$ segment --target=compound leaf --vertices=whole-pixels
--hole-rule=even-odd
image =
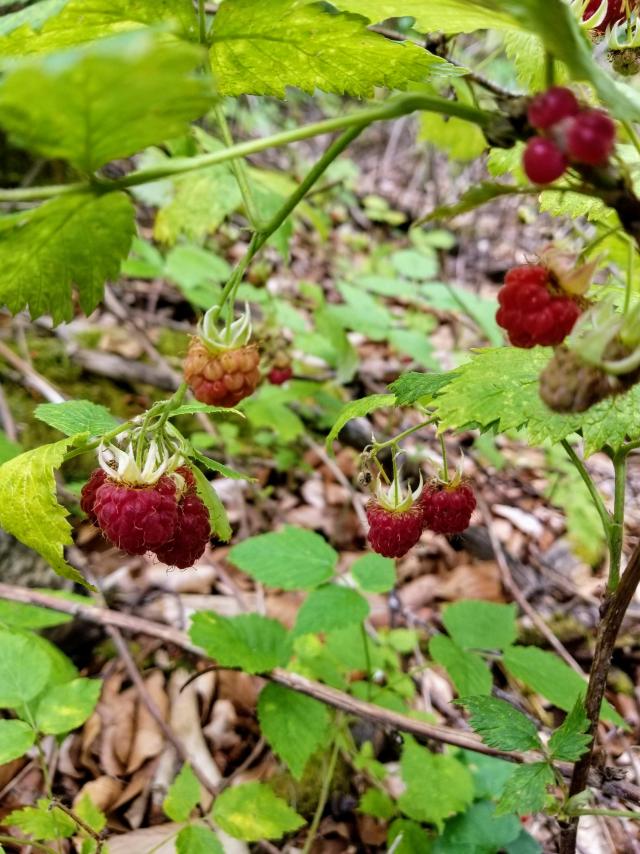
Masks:
[[[81,677],[49,689],[39,703],[36,714],[36,723],[39,730],[46,734],[61,734],[66,733],[82,725],[91,715],[97,703],[102,685],[100,680]]]
[[[193,810],[200,800],[200,784],[190,765],[185,763],[178,774],[169,787],[166,798],[163,803],[163,809],[165,813],[173,822],[184,822],[188,820]]]
[[[355,590],[334,584],[326,584],[311,592],[299,610],[294,630],[294,636],[317,632],[326,632],[347,627],[355,623],[359,624],[369,615],[369,605],[362,595]]]
[[[245,614],[230,618],[223,617],[212,612],[199,612],[194,615],[190,631],[192,641],[203,648],[211,658],[215,659],[222,666],[242,669],[249,673],[261,673],[286,664],[291,654],[291,640],[284,626],[276,620],[253,613]]]
[[[28,724],[21,720],[9,719],[0,719],[0,766],[20,757],[34,744],[36,735],[34,729]]]
[[[548,745],[553,758],[557,760],[576,761],[585,753],[592,740],[592,736],[588,732],[590,724],[585,711],[583,698],[579,695],[573,708],[566,717],[562,725],[552,733]]]
[[[517,636],[516,606],[512,604],[507,605],[484,601],[468,599],[444,607],[442,620],[451,638],[463,649],[500,650],[512,645]]]
[[[550,766],[544,761],[531,764],[519,765],[508,779],[506,783],[502,794],[496,806],[495,815],[500,816],[514,813],[522,815],[543,811],[547,798],[547,788],[554,784],[554,774]]]
[[[492,686],[492,678],[490,670],[485,662],[478,654],[465,650],[460,647],[449,638],[443,635],[434,635],[429,644],[429,652],[433,659],[447,671],[460,697],[474,695],[489,694]]]
[[[507,702],[491,696],[465,697],[458,702],[470,711],[470,725],[481,737],[488,746],[504,750],[525,751],[531,749],[539,749],[541,745],[535,724],[523,714]]]
[[[192,824],[185,827],[181,830],[176,839],[176,850],[177,854],[224,854],[224,850],[221,842],[215,833],[207,828],[196,824]]]
[[[343,427],[351,420],[356,418],[365,416],[378,409],[395,406],[396,402],[396,398],[394,394],[375,394],[351,402],[345,405],[339,414],[326,440],[326,445],[330,450],[331,444],[338,436]]]

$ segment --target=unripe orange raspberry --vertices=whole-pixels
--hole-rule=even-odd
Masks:
[[[206,345],[202,339],[194,337],[191,341],[184,366],[184,376],[198,401],[210,405],[232,407],[254,392],[260,380],[259,362],[260,358],[257,347],[251,344],[217,352]]]

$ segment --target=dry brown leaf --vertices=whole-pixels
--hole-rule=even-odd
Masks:
[[[88,795],[93,804],[107,814],[111,808],[115,803],[123,789],[123,783],[111,776],[103,775],[90,781],[83,786],[76,795],[74,799],[74,806],[81,800],[84,795]]]
[[[479,599],[497,602],[503,602],[504,598],[498,565],[493,561],[484,561],[471,564],[464,564],[457,567],[444,578],[439,579],[438,593],[439,597],[447,600],[454,601],[461,599]]]
[[[135,724],[134,738],[127,766],[127,774],[135,771],[148,759],[159,755],[164,745],[165,737],[159,725],[149,711],[144,701],[140,697],[137,704],[137,718]],[[168,717],[169,707],[169,699],[166,693],[164,675],[159,671],[154,671],[145,681],[145,686],[149,696],[165,721]]]

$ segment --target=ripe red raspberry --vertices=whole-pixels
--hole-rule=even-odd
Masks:
[[[510,343],[515,347],[530,348],[536,345],[555,346],[561,343],[571,331],[581,312],[578,303],[569,296],[553,293],[548,269],[538,265],[527,265],[510,270],[505,279],[505,284],[498,294],[499,308],[496,315],[496,322],[507,331]]]
[[[460,483],[456,485],[438,484],[424,489],[419,502],[422,512],[424,526],[436,533],[450,535],[462,533],[469,525],[471,516],[476,506],[476,500],[472,489],[466,484]]]
[[[208,510],[203,502],[197,495],[187,493],[178,504],[178,514],[173,539],[168,543],[155,551],[159,559],[168,565],[182,569],[192,566],[202,555],[209,540],[211,533],[210,523]]]
[[[567,158],[553,140],[543,137],[534,137],[527,142],[523,157],[523,167],[527,177],[535,184],[549,184],[561,177],[564,173],[568,165]]]
[[[188,495],[196,493],[196,481],[192,470],[189,466],[183,465],[176,469],[175,473],[181,476],[185,482],[185,488],[184,493]]]
[[[108,479],[97,489],[94,510],[98,524],[112,544],[129,554],[140,555],[148,551],[155,551],[171,540],[174,535],[178,517],[175,482],[170,478],[163,475],[156,484],[148,486],[131,486]]]
[[[259,364],[259,354],[255,345],[247,345],[217,352],[211,349],[199,338],[192,338],[184,366],[184,376],[198,401],[210,405],[232,407],[255,391],[260,379]]]
[[[576,97],[572,91],[565,87],[555,86],[535,96],[528,107],[528,119],[530,124],[537,129],[542,130],[548,129],[563,119],[576,115],[580,110],[580,106]]]
[[[103,485],[107,477],[106,474],[102,468],[97,468],[92,473],[89,479],[82,488],[80,506],[87,516],[90,522],[94,525],[98,524],[94,509],[96,494],[99,487]]]
[[[585,110],[573,119],[567,132],[567,150],[571,159],[578,162],[593,166],[602,166],[606,164],[614,148],[616,130],[614,122],[607,114],[599,110]]]
[[[418,501],[408,509],[395,511],[384,507],[374,498],[367,503],[366,513],[369,524],[368,540],[374,551],[383,556],[393,558],[403,557],[419,541],[423,528],[423,516]]]
[[[269,371],[267,376],[269,383],[275,385],[281,385],[287,381],[293,376],[293,369],[289,366],[284,368],[274,367]]]

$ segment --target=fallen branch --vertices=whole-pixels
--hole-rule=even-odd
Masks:
[[[387,729],[409,733],[419,738],[435,741],[519,764],[540,761],[543,757],[535,751],[520,752],[499,750],[486,745],[474,733],[461,731],[447,726],[430,724],[361,700],[323,684],[277,667],[269,673],[262,674],[265,678],[355,716],[369,720]],[[184,650],[202,659],[210,660],[205,652],[191,642],[186,633],[166,625],[106,608],[60,598],[31,589],[0,583],[0,599],[49,608],[103,627],[115,627],[123,631],[153,637]],[[599,774],[593,772],[588,782],[594,787],[640,804],[640,788],[624,782],[603,781]],[[569,779],[573,768],[572,763],[558,763],[557,768]]]

